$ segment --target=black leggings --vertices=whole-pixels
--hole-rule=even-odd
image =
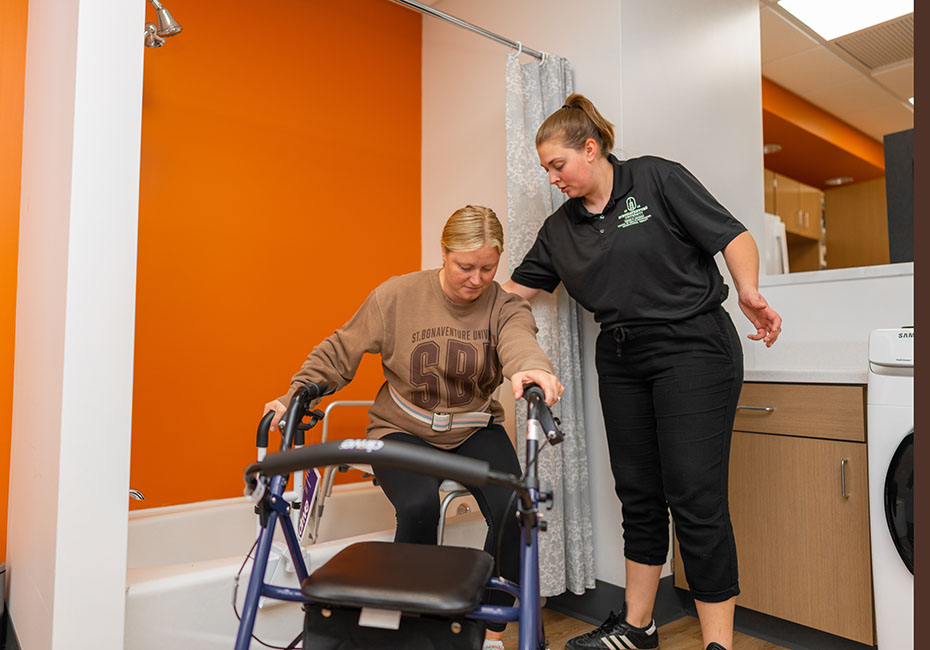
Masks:
[[[397,521],[395,542],[436,544],[440,510],[439,491],[440,479],[403,471],[374,466],[373,471],[378,482],[395,508]],[[499,562],[502,576],[514,581],[519,581],[519,562],[520,536],[515,517],[515,502],[510,501],[511,491],[495,485],[487,485],[482,488],[467,486],[489,526],[483,549],[493,556],[496,552],[498,531],[503,530]],[[492,469],[520,475],[521,469],[513,446],[503,426],[493,424],[478,431],[456,448],[444,451],[490,462]],[[515,598],[504,591],[488,590],[485,600],[490,605],[511,606]],[[398,441],[430,448],[428,442],[407,433],[395,432],[384,436],[384,440]],[[487,629],[501,632],[507,624],[488,622]]]
[[[646,565],[664,565],[668,551],[668,510],[674,517],[685,572],[693,597],[703,602],[721,602],[739,593],[736,549],[729,515],[728,500],[728,460],[735,411],[742,384],[742,350],[737,333],[727,313],[721,308],[682,321],[662,324],[627,327],[604,331],[598,337],[596,358],[601,402],[605,421],[612,473],[622,506],[625,558]]]

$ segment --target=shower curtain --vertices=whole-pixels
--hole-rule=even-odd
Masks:
[[[542,291],[530,302],[539,330],[538,339],[565,388],[562,398],[552,409],[561,420],[565,441],[556,447],[544,447],[540,453],[539,472],[542,487],[554,489],[555,497],[553,509],[545,514],[549,529],[540,535],[540,590],[542,596],[554,596],[569,591],[578,595],[595,586],[593,541],[582,393],[582,335],[580,323],[581,309],[560,285],[553,295]],[[506,163],[508,182],[508,235],[509,269],[512,273],[532,244],[543,221],[565,200],[560,191],[549,185],[546,174],[540,169],[534,141],[536,132],[544,119],[563,104],[565,98],[573,92],[572,69],[569,61],[547,54],[541,62],[519,63],[520,53],[512,52],[507,55],[506,88]],[[524,430],[526,413],[517,408],[517,430]],[[522,438],[518,435],[520,459],[525,457]]]

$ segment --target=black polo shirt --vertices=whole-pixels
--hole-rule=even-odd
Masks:
[[[728,290],[712,257],[745,229],[682,164],[651,156],[620,161],[612,155],[608,156],[614,171],[612,194],[602,214],[590,214],[579,197],[570,199],[546,219],[533,245],[511,277],[521,285],[553,292],[561,280],[572,297],[592,313],[603,328],[682,320],[714,308],[724,301]]]

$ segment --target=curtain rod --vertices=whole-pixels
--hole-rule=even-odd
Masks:
[[[433,16],[474,32],[516,50],[520,50],[524,53],[535,58],[543,60],[543,53],[524,46],[517,42],[506,38],[422,3],[415,0],[389,0],[392,2],[423,14]]]

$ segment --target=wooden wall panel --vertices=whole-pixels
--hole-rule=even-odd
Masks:
[[[826,236],[826,261],[828,269],[887,264],[890,258],[889,251],[885,182],[883,178],[826,190],[824,194],[824,213]]]

